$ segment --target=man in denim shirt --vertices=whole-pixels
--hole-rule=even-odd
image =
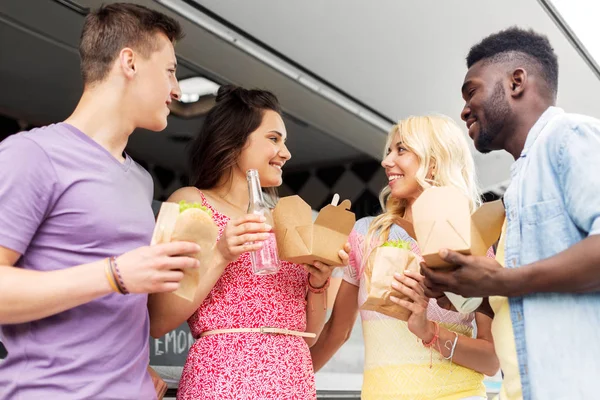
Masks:
[[[511,153],[516,160],[511,169],[511,183],[504,196],[507,218],[505,269],[490,258],[467,256],[443,249],[439,254],[458,267],[450,272],[435,271],[423,266],[428,295],[435,296],[445,290],[468,296],[506,296],[510,298],[510,307],[524,399],[590,399],[598,397],[600,372],[600,232],[600,121],[586,116],[565,113],[554,106],[557,92],[558,68],[556,56],[547,38],[530,31],[512,28],[490,36],[472,48],[467,58],[468,70],[462,88],[465,104],[462,115],[477,149],[483,153],[503,149]]]

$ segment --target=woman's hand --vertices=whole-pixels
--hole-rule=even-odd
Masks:
[[[327,265],[317,261],[314,262],[313,265],[305,264],[304,267],[307,272],[309,272],[309,283],[311,287],[316,288],[322,288],[326,284],[328,279],[330,278],[333,271],[336,267],[344,266],[348,265],[349,258],[349,254],[351,250],[350,244],[346,243],[343,249],[339,250],[338,254],[342,261],[341,265]]]
[[[237,260],[242,253],[246,252],[259,250],[263,245],[264,240],[268,239],[273,227],[265,223],[266,219],[263,215],[248,214],[235,220],[230,220],[218,242],[216,247],[225,264],[226,265]]]
[[[405,271],[404,274],[394,274],[394,278],[397,282],[391,283],[394,289],[408,297],[412,301],[400,299],[394,296],[389,297],[393,302],[408,309],[411,313],[407,322],[410,331],[425,342],[430,342],[433,338],[435,325],[427,319],[427,311],[429,302],[429,298],[425,296],[423,285],[424,278],[419,272],[413,271]]]

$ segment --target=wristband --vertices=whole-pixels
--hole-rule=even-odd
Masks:
[[[110,262],[113,274],[114,277],[115,273],[117,278],[118,278],[117,283],[122,294],[129,294],[129,293],[125,285],[116,260],[116,257],[113,256],[109,258],[109,262]]]
[[[438,343],[439,333],[440,330],[439,323],[434,321],[433,322],[435,326],[435,332],[433,337],[430,341],[426,343],[422,340],[421,341],[424,347],[429,348],[430,348],[430,369],[432,368],[433,362],[433,347],[437,344],[438,344],[438,348],[441,355],[441,350]]]
[[[444,357],[444,359],[449,360],[452,364],[452,359],[454,354],[458,339],[459,335],[457,332],[454,332],[455,336],[455,338],[453,342],[449,341],[451,340],[446,341],[445,345],[443,346],[447,349],[451,351],[448,357]],[[450,345],[451,343],[451,347],[449,347]]]
[[[113,291],[117,293],[121,293],[120,289],[116,283],[114,275],[112,271],[111,262],[110,264],[110,259],[107,258],[106,261],[107,261],[105,267],[105,274],[110,287]]]
[[[310,280],[310,275],[309,273],[308,282],[308,290],[313,293],[318,294],[324,293],[326,291],[330,284],[330,278],[328,278],[325,284],[320,288],[316,288],[311,285]]]

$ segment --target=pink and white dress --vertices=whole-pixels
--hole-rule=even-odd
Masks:
[[[309,349],[304,339],[298,336],[254,333],[226,333],[199,337],[202,332],[220,329],[274,327],[302,331],[306,331],[306,300],[308,275],[301,265],[282,261],[278,274],[259,276],[252,273],[249,253],[243,253],[238,260],[229,264],[223,274],[200,307],[188,320],[189,327],[196,341],[190,350],[179,385],[177,400],[269,399],[310,400],[316,399],[316,390],[312,363]],[[215,210],[202,195],[202,203],[211,210],[221,235],[230,218]]]

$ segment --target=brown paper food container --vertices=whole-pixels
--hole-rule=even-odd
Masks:
[[[184,276],[178,289],[173,293],[185,299],[192,301],[201,278],[212,261],[218,233],[218,228],[210,216],[202,210],[191,208],[181,213],[179,204],[164,201],[161,206],[153,235],[151,244],[167,243],[173,241],[190,241],[199,244],[202,250],[194,256],[200,261],[200,267],[183,269]]]
[[[414,203],[412,209],[413,227],[422,256],[427,266],[435,268],[447,267],[451,265],[441,259],[438,253],[440,249],[445,248],[467,255],[484,256],[492,244],[496,242],[499,238],[505,215],[505,211],[501,200],[485,203],[471,215],[468,200],[459,190],[453,187],[433,187],[424,191]]]
[[[349,211],[351,204],[349,200],[345,200],[338,206],[328,205],[320,211],[314,223],[312,221],[312,212],[310,206],[297,195],[280,198],[273,212],[274,227],[280,259],[299,264],[306,263],[310,264],[317,260],[328,265],[341,265],[342,261],[337,253],[343,248],[355,223],[355,214]]]
[[[367,264],[364,271],[365,287],[367,291],[367,299],[360,309],[374,311],[400,320],[407,321],[411,314],[411,311],[391,301],[390,296],[394,296],[404,300],[412,301],[407,296],[393,289],[391,285],[395,281],[394,277],[394,273],[403,273],[407,270],[412,271],[419,271],[419,266],[418,259],[415,254],[408,250],[394,247],[378,247],[372,256],[372,262]]]

